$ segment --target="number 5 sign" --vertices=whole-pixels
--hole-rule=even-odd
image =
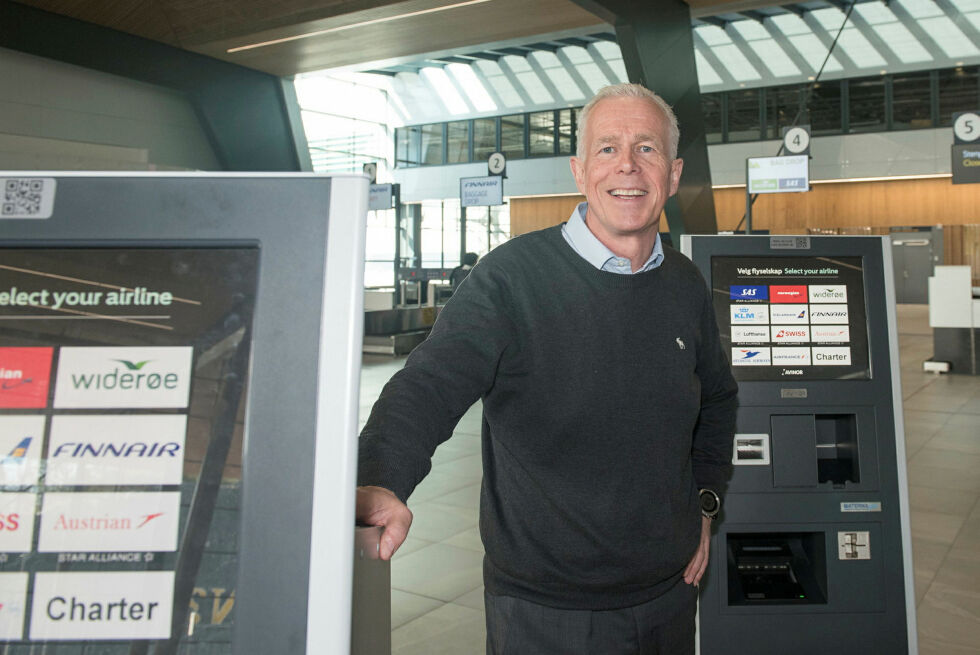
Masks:
[[[976,112],[964,112],[953,115],[953,122],[954,144],[970,144],[976,142],[980,136],[980,115]]]

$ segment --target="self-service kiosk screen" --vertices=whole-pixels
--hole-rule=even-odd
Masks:
[[[867,379],[871,378],[862,257],[762,257],[712,256],[712,285],[714,305],[723,345],[730,356],[735,379],[747,381],[850,379]]]

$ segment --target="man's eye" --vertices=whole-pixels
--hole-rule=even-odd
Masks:
[[[608,154],[614,152],[614,147],[610,146],[607,146],[602,148],[600,152]]]
[[[645,153],[649,153],[654,152],[654,148],[651,146],[647,145],[643,145],[638,148],[639,151]]]

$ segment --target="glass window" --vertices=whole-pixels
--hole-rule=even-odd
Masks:
[[[766,90],[766,139],[782,139],[782,129],[792,125],[800,109],[803,90],[801,86],[794,86],[774,87]],[[800,121],[804,120],[802,115]]]
[[[897,130],[902,129],[927,128],[932,126],[931,109],[930,76],[927,72],[894,76],[892,83],[892,128]]]
[[[573,108],[574,120],[573,142],[572,146],[577,153],[578,145],[578,141],[581,136],[581,117],[582,107]]]
[[[812,136],[816,136],[832,134],[839,134],[842,130],[842,105],[841,82],[833,81],[832,82],[815,84],[808,104],[809,118]]]
[[[451,164],[469,162],[469,135],[470,123],[467,121],[448,122],[447,129],[447,163]]]
[[[554,111],[529,113],[529,156],[553,156],[555,141],[554,126]]]
[[[524,114],[516,114],[501,117],[501,152],[509,159],[518,159],[524,157]]]
[[[722,142],[722,99],[723,97],[721,93],[716,93],[712,94],[701,94],[701,100],[702,112],[704,120],[705,137],[708,144],[716,144]]]
[[[419,155],[420,133],[420,128],[416,126],[399,128],[396,131],[396,166],[401,167],[409,167],[418,166],[420,162]]]
[[[558,155],[565,155],[574,154],[572,151],[572,132],[573,128],[572,119],[572,110],[566,109],[558,111],[558,134],[559,144]]]
[[[978,67],[958,67],[953,69],[940,70],[938,74],[939,80],[939,125],[944,126],[951,126],[953,113],[976,110],[980,105],[980,80],[978,80]]]
[[[395,252],[395,214],[394,209],[368,212],[365,249],[365,276],[364,283],[365,287],[390,286],[394,285],[393,263]]]
[[[422,163],[425,165],[443,165],[443,123],[421,126]]]
[[[733,91],[728,93],[728,132],[729,142],[760,140],[761,135],[759,96],[759,90],[751,90]]]
[[[886,130],[885,99],[885,78],[880,76],[875,78],[853,79],[848,81],[849,132],[853,133]]]
[[[430,200],[421,202],[421,241],[420,248],[423,267],[445,267],[444,219],[442,202],[438,200]],[[458,243],[451,245],[450,251],[458,249]]]
[[[473,161],[486,161],[492,153],[497,150],[496,119],[492,118],[483,118],[473,120],[473,129],[474,133],[473,140]]]

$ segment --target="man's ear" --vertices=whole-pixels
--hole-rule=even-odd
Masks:
[[[671,162],[670,181],[670,191],[669,196],[675,195],[678,189],[683,167],[683,159],[676,158]]]
[[[584,166],[582,161],[576,156],[570,157],[570,166],[577,188],[582,195],[587,195],[584,186]]]

